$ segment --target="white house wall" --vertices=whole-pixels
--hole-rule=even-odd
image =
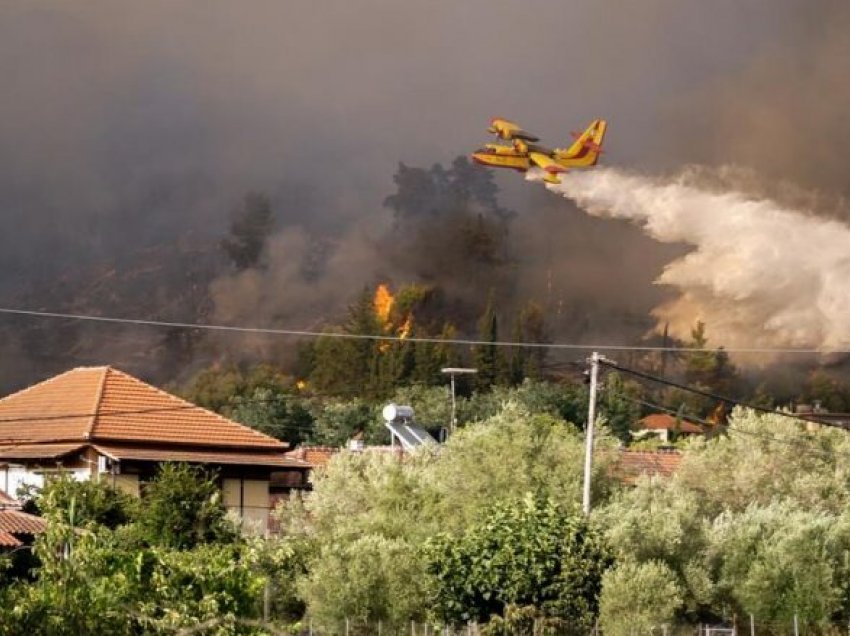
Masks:
[[[50,473],[56,471],[51,469],[40,470],[28,468],[22,465],[9,465],[0,472],[0,488],[14,498],[18,490],[22,486],[29,486],[42,487],[44,484],[44,473]],[[89,468],[77,468],[75,469],[63,469],[62,472],[71,476],[78,481],[86,481],[89,477]]]

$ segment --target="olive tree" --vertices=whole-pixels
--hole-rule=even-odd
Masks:
[[[588,629],[596,615],[603,572],[611,565],[611,557],[600,532],[590,524],[579,510],[563,508],[552,500],[529,495],[521,500],[494,505],[484,517],[459,535],[444,533],[432,538],[427,545],[428,571],[434,580],[433,595],[434,611],[442,620],[455,623],[471,621],[485,622],[493,616],[502,616],[508,606],[534,607],[545,617],[554,617],[567,622],[573,630]]]

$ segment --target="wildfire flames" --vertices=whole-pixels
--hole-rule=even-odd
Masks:
[[[412,315],[408,315],[403,323],[398,330],[399,337],[403,339],[407,338],[411,332],[413,320]]]
[[[385,331],[390,331],[391,327],[390,318],[392,307],[394,303],[394,299],[387,285],[382,283],[376,289],[373,301],[373,305],[375,314],[379,319]]]
[[[393,322],[392,310],[395,302],[395,298],[392,294],[387,284],[382,283],[377,286],[373,299],[373,304],[374,312],[380,323],[384,332],[388,334],[395,331],[401,339],[405,339],[410,335],[413,325],[413,316],[409,312],[404,318],[400,325],[395,325]],[[380,347],[381,351],[386,351],[390,344],[385,342]]]

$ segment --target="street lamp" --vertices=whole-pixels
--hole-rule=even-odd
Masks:
[[[451,383],[452,410],[450,428],[450,432],[453,434],[457,426],[456,409],[456,399],[455,376],[459,374],[476,374],[479,370],[472,368],[447,367],[440,369],[442,373],[450,375]]]

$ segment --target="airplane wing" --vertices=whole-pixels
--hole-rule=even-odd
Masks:
[[[564,167],[559,164],[549,156],[545,154],[537,152],[529,152],[529,158],[534,164],[543,169],[546,173],[544,179],[547,183],[558,184],[562,183],[558,175],[567,171]]]
[[[496,118],[491,121],[488,131],[497,135],[497,137],[507,140],[518,139],[534,142],[539,140],[539,138],[528,132],[520,128],[516,123],[500,118]]]

